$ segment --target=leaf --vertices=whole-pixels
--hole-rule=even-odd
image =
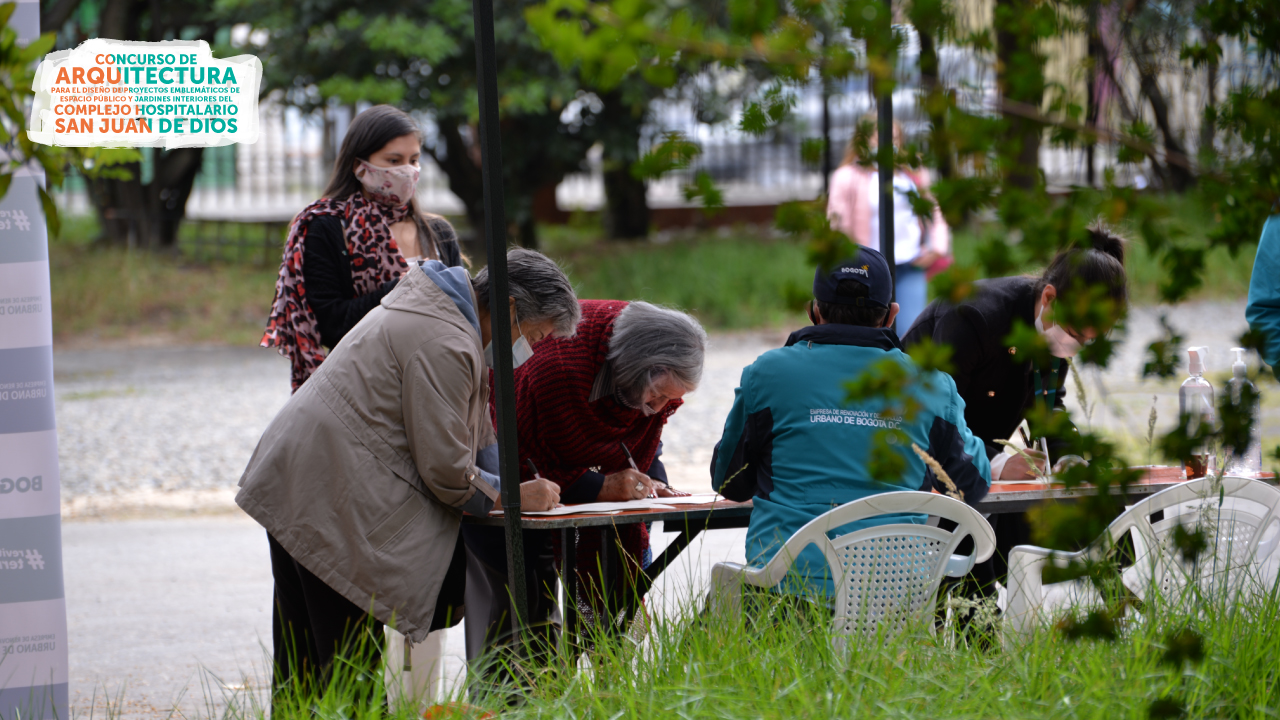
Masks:
[[[1208,548],[1208,538],[1204,529],[1199,527],[1189,530],[1182,524],[1178,524],[1173,529],[1171,537],[1174,546],[1178,551],[1184,563],[1194,563]]]
[[[1154,699],[1148,707],[1147,715],[1150,720],[1174,720],[1186,716],[1186,709],[1182,701],[1171,697]]]
[[[38,38],[30,43],[23,49],[19,52],[18,57],[19,61],[24,64],[31,63],[41,58],[53,50],[56,42],[56,33],[44,33]]]
[[[821,138],[806,138],[801,141],[800,151],[802,162],[812,166],[821,167],[823,160],[823,156],[827,146],[825,139]]]
[[[1189,628],[1181,628],[1166,635],[1164,643],[1165,649],[1160,662],[1173,666],[1180,670],[1188,664],[1198,664],[1204,660],[1205,654],[1204,639],[1200,634]]]
[[[408,59],[423,59],[434,65],[459,52],[460,47],[457,41],[445,27],[435,22],[417,23],[401,15],[390,16],[378,15],[363,29],[362,36],[372,50],[395,53]]]
[[[1148,345],[1148,359],[1144,365],[1141,377],[1171,378],[1177,374],[1179,357],[1183,337],[1175,331],[1169,323],[1167,315],[1161,315],[1160,324],[1163,330],[1163,336]]]
[[[47,194],[43,187],[36,186],[39,196],[49,235],[54,238],[59,237],[61,228],[59,217],[56,205],[52,197]]]
[[[683,192],[686,202],[701,198],[704,213],[710,216],[717,214],[724,205],[722,192],[707,172],[699,171],[696,175],[693,183],[684,187]]]
[[[13,174],[8,171],[4,171],[0,176],[0,200],[5,197],[13,179]]]
[[[396,105],[403,99],[406,87],[402,81],[395,79],[366,76],[358,80],[344,75],[336,75],[320,82],[318,88],[323,98],[335,98],[346,104],[354,104],[358,102],[379,103]]]
[[[659,178],[671,171],[687,168],[694,158],[698,157],[702,151],[700,145],[688,139],[682,132],[668,132],[663,134],[663,141],[654,146],[632,165],[631,172],[636,179],[649,180]]]

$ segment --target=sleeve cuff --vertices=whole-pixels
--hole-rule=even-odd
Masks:
[[[990,478],[992,481],[1000,479],[1003,469],[1008,461],[1013,456],[1002,452],[990,460],[990,465],[991,469]]]
[[[562,491],[560,498],[563,504],[577,504],[588,503],[597,501],[605,479],[605,475],[592,471],[586,471],[574,482]]]
[[[475,477],[469,479],[471,483],[476,489],[469,499],[459,507],[462,511],[472,515],[482,516],[486,515],[491,511],[500,492],[500,477],[477,467],[477,473]]]

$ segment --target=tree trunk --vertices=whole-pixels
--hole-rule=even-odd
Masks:
[[[954,174],[951,146],[946,126],[947,112],[950,103],[939,74],[939,61],[935,39],[932,33],[918,24],[917,29],[920,44],[919,65],[921,89],[924,93],[924,108],[930,121],[930,143],[936,164],[937,176],[942,179],[950,179]]]
[[[1039,53],[1034,33],[1023,21],[1034,8],[1033,0],[995,0],[994,23],[996,31],[997,83],[1002,99],[1027,105],[1038,110],[1042,107],[1045,86],[1044,75],[1044,57]],[[1013,162],[1006,172],[1007,181],[1015,187],[1030,189],[1039,182],[1039,152],[1043,131],[1042,124],[1006,110],[1003,114],[1010,129],[1005,147],[1006,153],[1012,156]]]
[[[1219,67],[1216,60],[1210,60],[1206,66],[1206,84],[1205,111],[1201,121],[1199,143],[1199,154],[1202,166],[1206,164],[1213,163],[1214,149],[1216,138],[1216,122],[1215,117],[1217,101],[1216,89]],[[1217,35],[1205,32],[1206,44],[1217,43]]]
[[[600,96],[605,105],[597,124],[609,131],[603,138],[603,176],[606,204],[604,215],[604,227],[609,237],[615,239],[642,239],[649,235],[651,216],[647,201],[647,183],[632,176],[631,167],[640,157],[639,143],[647,106],[647,97],[643,103],[627,102],[619,89]]]
[[[120,244],[152,250],[170,249],[176,246],[179,228],[185,213],[185,206],[193,188],[194,180],[201,166],[204,148],[153,150],[154,172],[150,183],[142,184],[140,163],[127,166],[132,176],[129,180],[91,180],[87,186],[101,224],[101,241],[113,244]]]
[[[1085,123],[1090,128],[1096,128],[1101,118],[1101,107],[1098,95],[1098,84],[1104,72],[1101,68],[1102,64],[1107,62],[1106,52],[1100,36],[1098,2],[1092,2],[1088,7],[1087,26],[1087,85]],[[1091,187],[1096,187],[1096,160],[1095,156],[1097,145],[1096,138],[1086,138],[1086,162],[1087,184]]]
[[[1169,118],[1169,107],[1158,84],[1158,66],[1145,60],[1154,56],[1147,42],[1144,40],[1140,42],[1142,54],[1136,57],[1135,67],[1138,71],[1140,80],[1140,90],[1147,99],[1152,109],[1156,125],[1162,135],[1165,152],[1165,164],[1167,187],[1177,192],[1183,192],[1194,184],[1195,178],[1191,171],[1188,155],[1171,124]]]
[[[629,163],[618,163],[606,167],[603,173],[603,178],[606,201],[604,217],[604,227],[609,237],[616,239],[639,239],[647,237],[650,227],[650,210],[647,204],[647,183],[631,175]]]
[[[485,222],[482,169],[476,160],[471,147],[463,137],[462,128],[466,126],[457,118],[444,117],[437,120],[439,136],[444,139],[445,145],[443,153],[434,148],[428,150],[433,159],[448,178],[450,190],[463,202],[465,213],[472,230],[471,241],[465,250],[476,262],[483,263],[486,257]]]

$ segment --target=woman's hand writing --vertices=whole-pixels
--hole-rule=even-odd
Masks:
[[[598,500],[604,502],[612,502],[627,501],[646,498],[652,494],[655,482],[645,474],[630,468],[618,472],[607,475],[598,496]]]

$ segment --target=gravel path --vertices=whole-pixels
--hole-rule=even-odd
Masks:
[[[288,363],[274,352],[257,348],[139,348],[141,349],[55,352],[55,383],[64,509],[75,516],[145,509],[231,509],[235,485],[262,431],[288,397]],[[711,454],[721,432],[742,369],[764,351],[782,344],[782,333],[751,333],[713,336],[701,386],[673,418],[664,436],[665,460],[678,487],[705,491]],[[1144,431],[1153,393],[1157,395],[1162,427],[1172,423],[1176,413],[1176,383],[1138,382],[1145,344],[1159,335],[1160,308],[1138,308],[1129,320],[1130,341],[1105,375],[1085,374],[1094,423],[1121,432]],[[1243,302],[1186,304],[1169,317],[1190,343],[1210,345],[1210,372],[1229,370],[1229,349],[1244,327]],[[1269,402],[1264,420],[1269,431],[1280,423],[1280,408]],[[1075,391],[1068,398],[1082,423]]]

